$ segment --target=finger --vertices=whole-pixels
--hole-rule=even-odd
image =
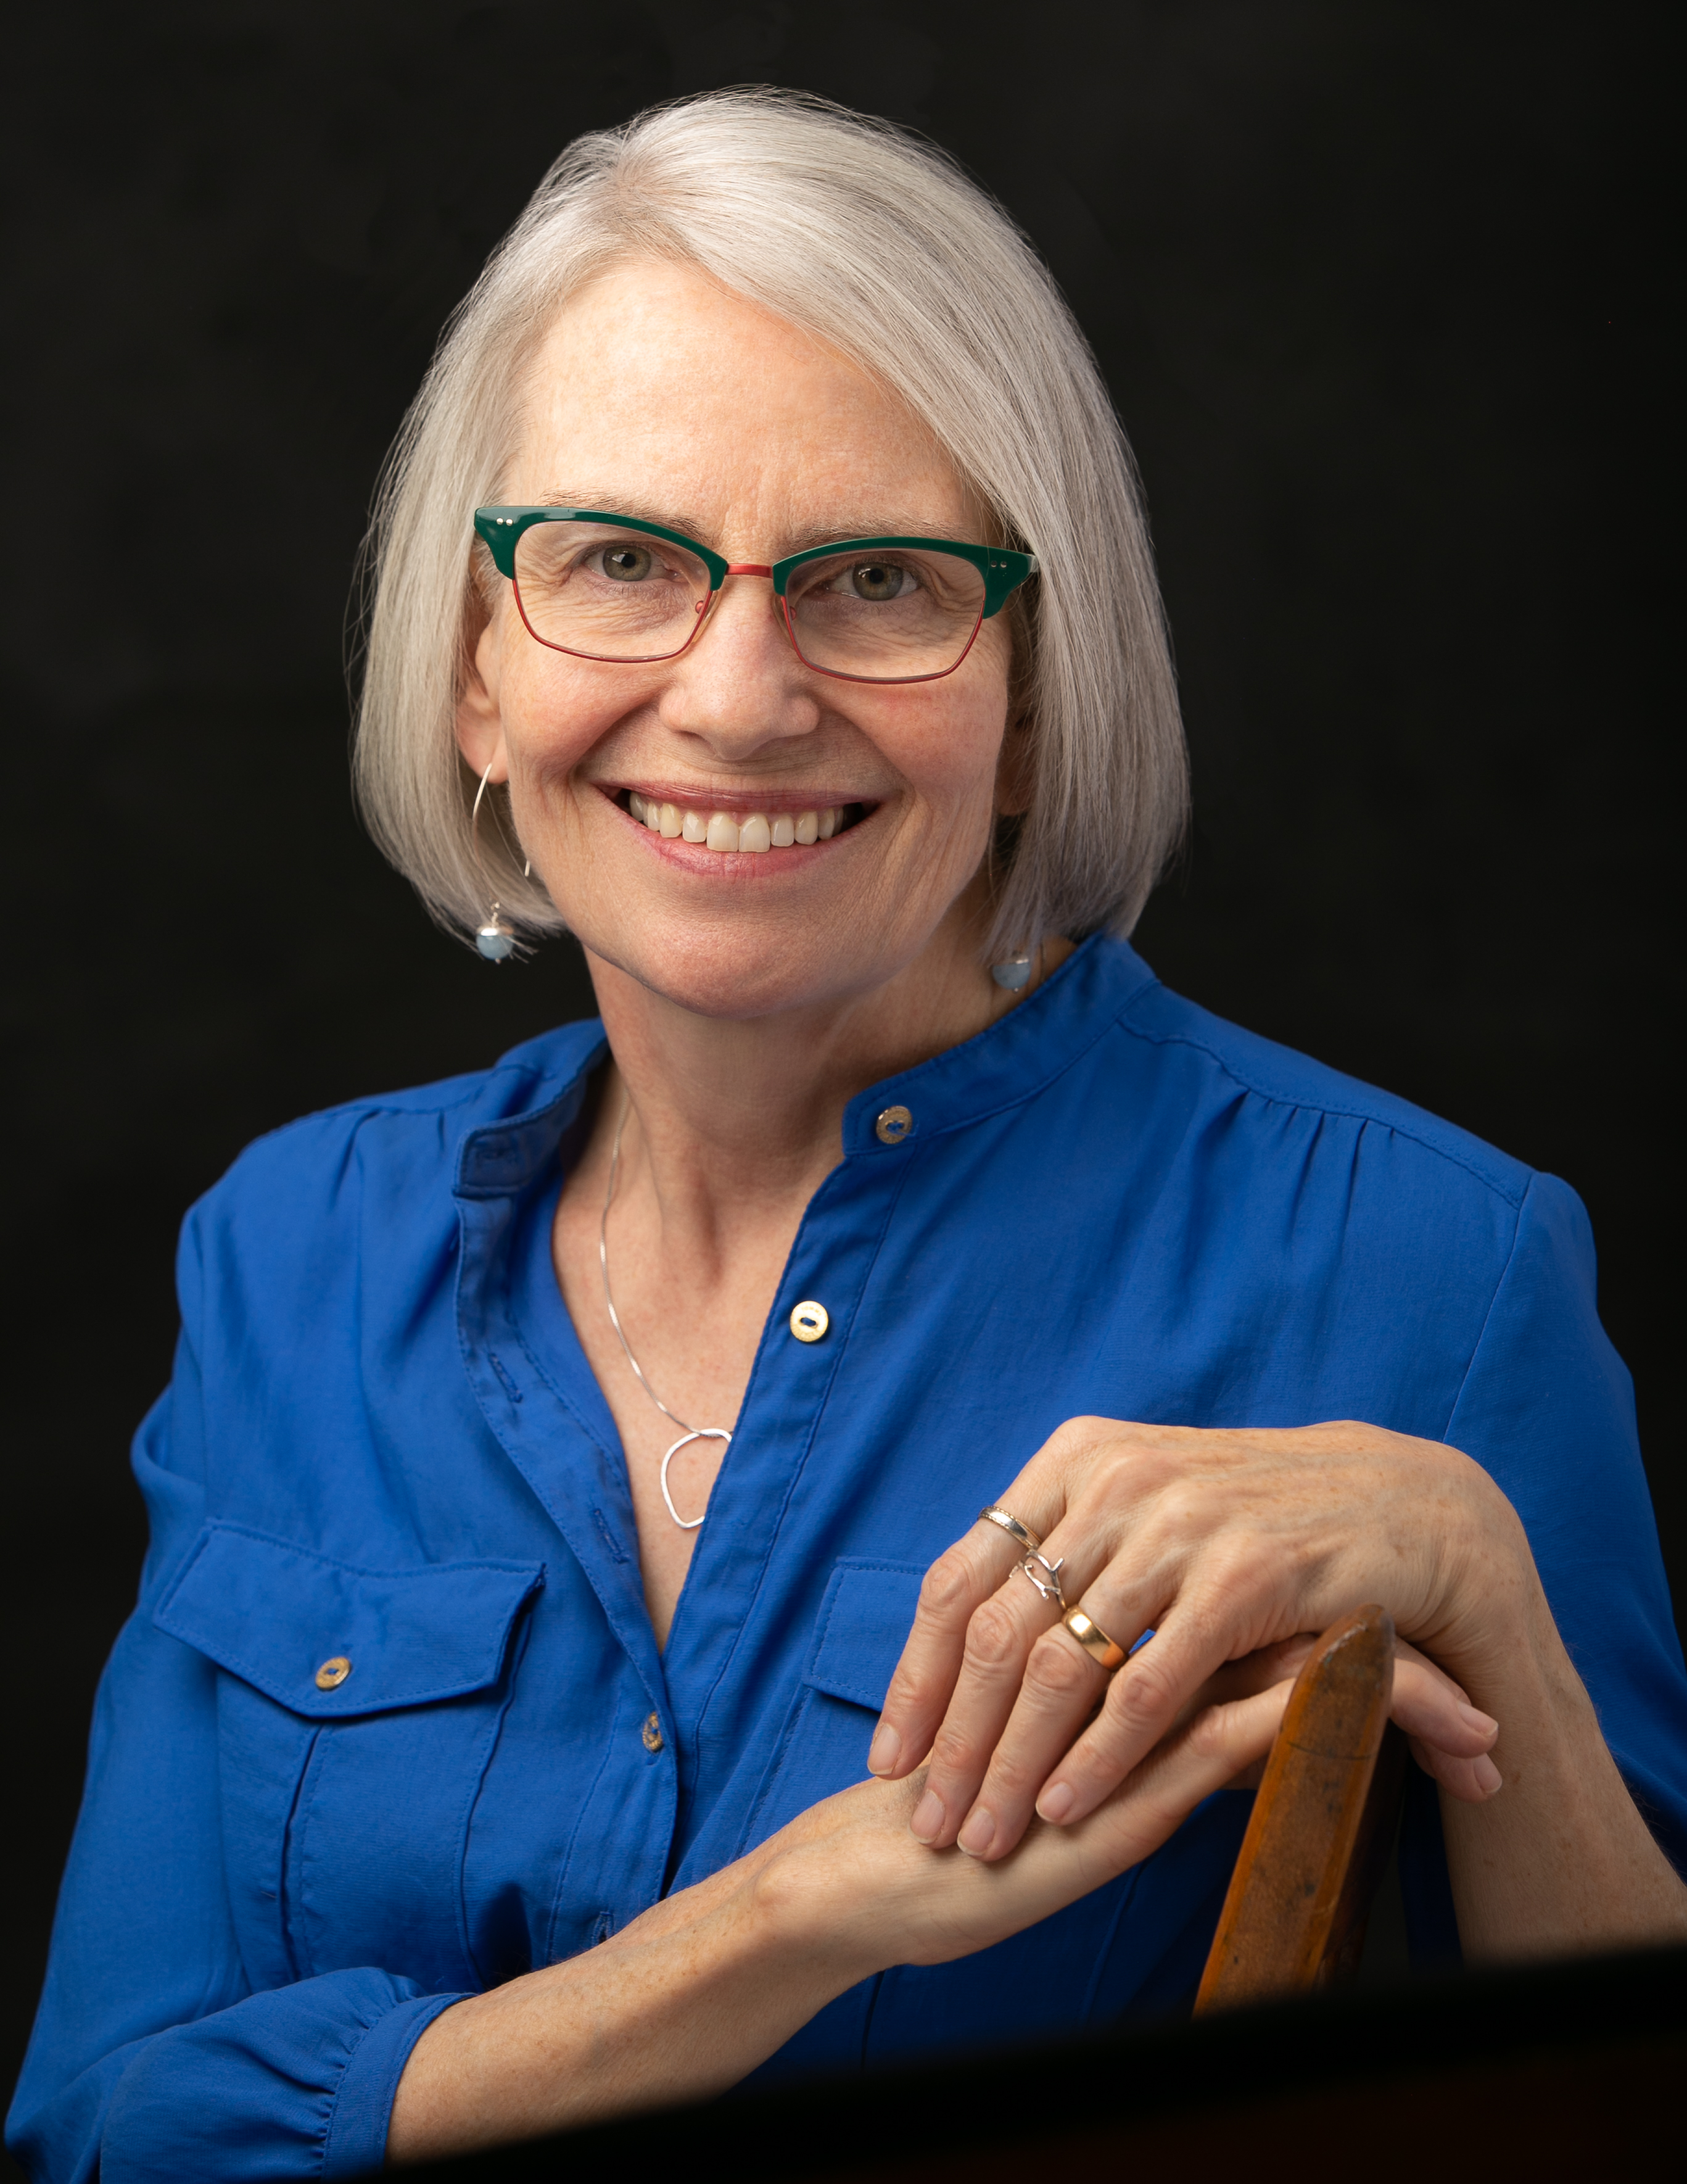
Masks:
[[[971,1749],[972,1778],[958,1777],[954,1786],[962,1801],[950,1807],[960,1819],[955,1839],[967,1854],[990,1861],[1005,1856],[1017,1844],[1032,1819],[1038,1791],[1105,1694],[1108,1675],[1058,1623],[1035,1637],[1026,1652],[1016,1689],[1005,1692],[996,1719],[981,1713]]]
[[[1458,1758],[1413,1736],[1409,1743],[1417,1765],[1462,1804],[1484,1804],[1506,1786],[1506,1780],[1485,1751],[1471,1760]]]
[[[1498,1736],[1499,1724],[1492,1717],[1471,1705],[1450,1680],[1433,1670],[1432,1663],[1401,1658],[1395,1660],[1390,1717],[1407,1736],[1461,1761],[1470,1762],[1490,1751]]]
[[[1203,1596],[1181,1600],[1161,1618],[1151,1641],[1137,1651],[1112,1674],[1100,1713],[1053,1768],[1035,1800],[1035,1811],[1046,1819],[1066,1825],[1081,1819],[1100,1805],[1163,1738],[1196,1692],[1219,1670],[1230,1650],[1227,1639],[1238,1623],[1254,1619],[1249,1602]]]
[[[982,1520],[933,1563],[922,1581],[915,1622],[893,1676],[869,1754],[868,1770],[877,1776],[895,1780],[912,1772],[930,1751],[962,1666],[968,1625],[973,1614],[1003,1584],[1023,1552],[999,1529]]]
[[[1497,1721],[1471,1703],[1465,1691],[1433,1661],[1405,1641],[1397,1642],[1392,1718],[1407,1735],[1411,1750],[1422,1769],[1461,1802],[1484,1803],[1503,1786],[1503,1777],[1490,1752],[1500,1735]]]
[[[925,1791],[910,1824],[917,1840],[944,1848],[955,1841],[1022,1692],[1028,1658],[1060,1611],[1056,1602],[1044,1599],[1016,1568],[1006,1584],[976,1609],[967,1625],[962,1663],[949,1705],[933,1741]],[[1082,1719],[1081,1712],[1066,1728],[1067,1742]]]
[[[1186,1714],[1204,1705],[1226,1702],[1268,1689],[1286,1678],[1292,1680],[1319,1641],[1317,1633],[1301,1633],[1223,1663],[1203,1684],[1183,1709]]]
[[[1248,1686],[1235,1676],[1227,1680],[1211,1654],[1222,1649],[1222,1635],[1217,1629],[1207,1635],[1202,1656],[1187,1658],[1168,1618],[1166,1629],[1116,1674],[1103,1670],[1065,1628],[1057,1626],[1038,1641],[1028,1656],[1021,1691],[956,1841],[972,1854],[992,1859],[1005,1856],[1019,1841],[1034,1813],[1055,1820],[1064,1816],[1044,1803],[1051,1772],[1067,1774],[1075,1753],[1092,1763],[1083,1802],[1067,1808],[1077,1819],[1100,1804],[1145,1753],[1207,1702],[1248,1695]],[[1157,1652],[1166,1666],[1144,1680],[1140,1690],[1152,1695],[1128,1752],[1095,1751],[1121,1680],[1136,1675],[1136,1663]],[[1147,1616],[1108,1606],[1107,1627],[1117,1643],[1129,1645],[1139,1635]]]
[[[1058,1838],[1094,1846],[1112,1871],[1122,1871],[1160,1847],[1205,1797],[1246,1777],[1267,1755],[1293,1687],[1290,1679],[1248,1697],[1203,1708],[1161,1747],[1156,1747],[1111,1796],[1082,1822],[1058,1831]]]
[[[971,1617],[1023,1558],[1024,1550],[998,1527],[982,1520],[928,1572],[915,1624],[891,1683],[869,1757],[870,1771],[886,1779],[899,1779],[912,1771],[933,1748],[963,1666],[966,1630]],[[1080,1418],[1067,1420],[1049,1438],[994,1505],[1008,1511],[1044,1540],[1044,1550],[1053,1560],[1059,1552],[1051,1537],[1067,1510],[1071,1485],[1084,1475],[1098,1440],[1117,1440],[1127,1429],[1113,1420]]]
[[[1395,1648],[1396,1661],[1411,1662],[1445,1685],[1462,1702],[1469,1703],[1469,1694],[1437,1663],[1405,1640],[1397,1637]]]
[[[1493,1758],[1485,1752],[1473,1758],[1456,1757],[1421,1739],[1409,1739],[1410,1748],[1418,1765],[1451,1795],[1462,1802],[1483,1804],[1503,1788],[1503,1778]]]
[[[1105,1690],[1105,1675],[1066,1633],[1054,1637],[1065,1602],[1077,1598],[1107,1560],[1105,1540],[1080,1540],[1068,1552],[1065,1524],[1049,1535],[1034,1562],[1059,1569],[1064,1598],[1033,1582],[1024,1561],[995,1596],[975,1612],[969,1626],[961,1669],[932,1747],[927,1790],[914,1818],[917,1839],[941,1847],[957,1841],[972,1855],[999,1858],[1018,1841],[1033,1813],[1033,1801],[1049,1769],[1072,1743]],[[994,1802],[979,1810],[988,1771],[994,1781]],[[1118,1628],[1127,1625],[1109,1608]]]

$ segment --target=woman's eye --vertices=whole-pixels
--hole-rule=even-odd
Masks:
[[[654,555],[649,550],[637,546],[619,545],[603,549],[593,557],[602,574],[612,580],[619,582],[638,582],[650,575],[655,566]]]
[[[853,565],[839,572],[828,588],[835,592],[845,592],[862,600],[877,603],[888,601],[905,596],[918,588],[914,573],[904,566],[877,561],[867,561]]]

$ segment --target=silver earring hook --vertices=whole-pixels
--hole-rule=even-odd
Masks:
[[[486,916],[475,933],[475,945],[483,960],[494,962],[504,961],[518,951],[515,931],[503,916],[501,902],[493,899]],[[491,760],[481,777],[471,811],[471,848],[476,863],[484,882],[486,872],[479,840],[478,824],[480,810],[488,783],[492,764]],[[531,872],[530,860],[524,877]]]

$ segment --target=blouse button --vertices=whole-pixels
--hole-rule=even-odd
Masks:
[[[325,1660],[315,1672],[315,1681],[318,1689],[326,1691],[335,1690],[345,1681],[352,1671],[352,1662],[348,1657],[336,1656]]]
[[[790,1315],[789,1323],[792,1333],[799,1340],[805,1343],[816,1343],[826,1333],[829,1326],[829,1315],[823,1305],[813,1301],[804,1301],[796,1306]]]
[[[912,1126],[913,1120],[910,1108],[898,1103],[880,1112],[875,1125],[876,1134],[882,1143],[893,1145],[903,1142]]]
[[[642,1729],[642,1741],[646,1750],[653,1753],[660,1752],[664,1747],[664,1740],[658,1714],[653,1712],[648,1718]]]

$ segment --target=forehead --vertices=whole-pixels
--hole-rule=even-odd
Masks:
[[[533,356],[526,390],[524,432],[508,489],[516,499],[560,493],[586,505],[635,495],[643,504],[694,510],[711,521],[824,516],[826,504],[916,512],[934,530],[976,522],[976,511],[955,467],[928,429],[880,382],[811,336],[726,290],[690,267],[643,263],[615,268],[562,308]]]

